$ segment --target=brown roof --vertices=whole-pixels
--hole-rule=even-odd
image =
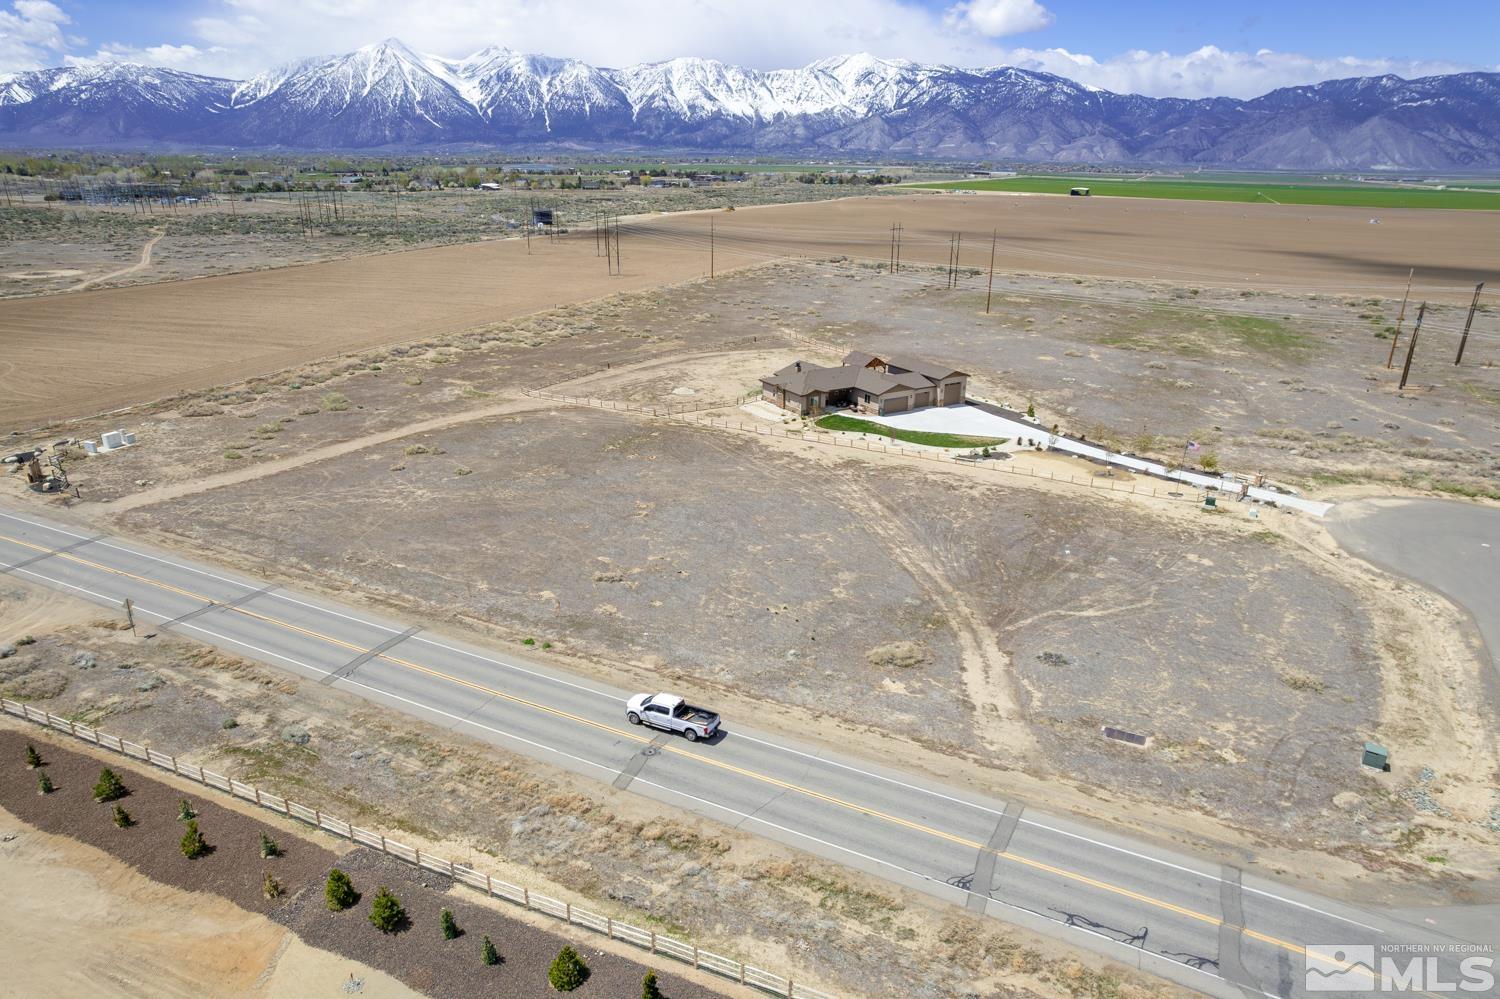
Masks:
[[[900,362],[893,356],[889,363],[894,370],[879,371],[864,366],[871,360],[879,360],[878,356],[856,351],[845,356],[843,364],[837,367],[824,367],[797,361],[762,379],[766,383],[800,396],[816,391],[825,392],[853,389],[879,396],[896,389],[915,390],[930,388],[943,378],[962,373],[947,367],[917,358],[903,357]]]
[[[966,375],[966,373],[946,365],[910,355],[888,355],[887,360],[889,367],[905,369],[922,375],[935,382],[957,375]]]

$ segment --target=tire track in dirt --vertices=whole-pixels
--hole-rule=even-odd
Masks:
[[[163,237],[165,233],[159,232],[142,246],[140,258],[138,262],[128,267],[103,275],[85,280],[65,290],[67,291],[81,291],[98,284],[144,270],[151,265],[153,248]]]
[[[442,430],[492,417],[555,408],[557,404],[547,400],[524,398],[417,422],[251,466],[146,490],[113,501],[109,510],[112,519],[135,509],[277,474],[328,460],[416,434]]]
[[[920,554],[923,548],[898,509],[879,497],[860,490],[846,489],[840,493],[851,510],[865,509],[864,528],[884,542],[892,559],[910,574],[944,612],[960,646],[962,684],[976,714],[975,734],[987,748],[1031,755],[1037,748],[1016,695],[1009,656],[1000,648],[998,635],[988,624],[972,598],[946,574],[939,559],[923,559]],[[1008,746],[999,746],[995,740],[992,723],[1006,723]]]

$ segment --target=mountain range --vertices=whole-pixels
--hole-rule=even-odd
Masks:
[[[1100,162],[1327,170],[1482,170],[1500,168],[1500,73],[1468,73],[1408,80],[1388,75],[1281,89],[1251,100],[1154,98],[1112,93],[1053,75],[1010,67],[967,69],[856,55],[824,59],[799,69],[760,72],[705,59],[685,58],[614,69],[491,46],[461,60],[419,54],[393,38],[344,55],[302,60],[241,82],[128,63],[96,63],[0,76],[0,144],[11,146],[155,146],[303,150],[447,150],[500,146],[553,151],[672,150],[738,154],[779,153],[1007,161]]]

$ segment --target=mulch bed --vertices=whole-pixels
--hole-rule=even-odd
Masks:
[[[573,945],[590,969],[589,979],[571,995],[586,999],[639,996],[646,965],[597,950],[591,933],[559,934],[542,930],[466,899],[465,888],[447,895],[451,880],[361,847],[344,857],[216,803],[213,789],[188,794],[119,766],[112,753],[96,756],[65,749],[29,733],[0,729],[0,805],[24,822],[46,832],[65,835],[104,850],[154,880],[187,890],[211,892],[285,925],[307,943],[380,969],[434,999],[465,999],[478,995],[502,995],[510,999],[555,997],[545,974],[563,944]],[[409,917],[404,930],[384,935],[369,922],[370,900],[383,884],[399,897]],[[328,912],[323,889],[333,865],[347,872],[362,895],[357,905],[338,913]],[[176,818],[184,795],[198,814],[199,827],[213,851],[192,861],[179,850],[185,824]],[[666,973],[658,964],[659,984],[668,999],[712,999],[722,994]],[[105,765],[120,775],[129,793],[114,803],[95,803],[91,791]],[[35,772],[24,765],[28,741],[39,750],[55,791],[40,796]],[[452,910],[463,935],[444,941],[438,916],[445,907]],[[501,965],[485,966],[480,958],[483,936],[488,934],[502,957]],[[286,894],[272,901],[264,898],[262,887],[267,870],[279,880]],[[284,855],[264,860],[259,854],[261,832],[275,839]],[[127,810],[136,824],[121,830],[111,821],[116,802]]]
[[[291,895],[310,886],[321,898],[321,880],[337,859],[334,853],[215,803],[220,793],[204,787],[201,793],[184,793],[164,783],[144,778],[122,766],[119,760],[65,750],[21,732],[0,730],[0,803],[16,817],[45,832],[66,835],[107,852],[152,879],[182,889],[215,893],[248,910],[267,914],[289,903]],[[183,855],[179,846],[186,824],[178,820],[179,803],[186,796],[196,813],[200,830],[213,851],[193,861]],[[91,791],[105,765],[120,775],[129,793],[114,803],[95,803]],[[38,749],[55,790],[46,796],[38,794],[37,774],[25,766],[25,747],[29,742]],[[273,901],[263,898],[263,878],[270,870],[288,894]],[[267,860],[260,857],[260,833],[271,835],[284,854]],[[122,830],[112,823],[113,804],[122,805],[136,824]]]
[[[495,910],[467,901],[468,889],[444,895],[452,881],[441,875],[421,870],[363,847],[341,859],[338,866],[348,874],[362,897],[356,905],[339,913],[330,913],[321,894],[308,893],[272,915],[310,945],[343,954],[390,974],[435,999],[466,999],[481,995],[503,996],[507,999],[541,999],[559,996],[547,982],[546,971],[564,943],[573,945],[591,971],[586,983],[570,995],[595,999],[634,999],[639,996],[646,965],[598,950],[590,933],[558,935],[509,918]],[[391,935],[382,934],[369,921],[370,901],[383,885],[399,898],[409,918],[406,928]],[[670,999],[713,999],[721,994],[663,972],[673,963],[661,958],[656,968],[662,993]],[[443,938],[439,919],[442,908],[450,908],[463,935],[450,941]],[[489,935],[503,961],[497,966],[485,966],[480,958],[484,935]]]

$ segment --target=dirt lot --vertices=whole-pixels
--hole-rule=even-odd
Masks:
[[[965,297],[857,266],[785,264],[585,307],[290,372],[140,414],[141,448],[73,465],[86,516],[270,572],[516,641],[535,637],[582,670],[670,676],[829,711],[831,717],[951,748],[976,739],[1041,782],[1061,776],[1208,821],[1211,837],[1250,832],[1306,847],[1298,819],[1327,821],[1345,845],[1364,845],[1370,822],[1395,821],[1377,793],[1372,809],[1328,809],[1371,791],[1342,765],[1339,747],[1387,724],[1418,740],[1435,769],[1485,773],[1495,745],[1481,730],[1451,757],[1441,739],[1465,723],[1439,716],[1424,730],[1396,720],[1413,676],[1474,675],[1462,645],[1442,653],[1429,624],[1400,635],[1411,606],[1383,612],[1392,596],[1308,545],[1287,515],[1220,525],[1196,511],[1102,507],[1085,492],[1010,488],[822,448],[781,444],[527,398],[520,390],[607,361],[611,368],[567,381],[566,392],[651,406],[713,406],[795,356],[835,357],[851,346],[901,346],[959,360],[975,373],[975,390],[1020,405],[1033,378],[1064,365],[1097,365],[1089,382],[1059,380],[1037,403],[1073,428],[1139,445],[1136,421],[1151,420],[1153,443],[1192,433],[1236,469],[1263,469],[1318,488],[1333,476],[1355,476],[1400,434],[1383,430],[1361,450],[1312,433],[1296,459],[1251,428],[1305,420],[1297,407],[1257,391],[1215,431],[1170,388],[1153,397],[1137,388],[1159,356],[1220,389],[1257,367],[1316,374],[1290,399],[1356,399],[1362,381],[1335,363],[1350,336],[1372,345],[1377,307],[1319,300],[1187,291],[1134,283],[1009,277],[997,316],[975,315]],[[1490,481],[1469,460],[1493,413],[1434,390],[1421,400],[1428,420],[1449,420],[1453,448],[1408,449],[1400,473],[1453,482]],[[1133,753],[1088,735],[1111,723],[1155,736],[1153,753]],[[1017,455],[1006,463],[1089,478],[1098,469],[1060,457]],[[1102,343],[1133,333],[1183,346],[1182,355]],[[1211,330],[1241,313],[1276,326]],[[1479,794],[1460,811],[1482,821],[1491,805]],[[362,528],[350,536],[344,511],[359,506]],[[1034,345],[1040,324],[1064,344]],[[1301,757],[1294,779],[1276,761]],[[1175,325],[1144,325],[1153,310]],[[1299,322],[1271,317],[1296,305]]]
[[[157,747],[394,835],[414,845],[640,925],[649,925],[848,995],[942,997],[978,994],[1013,999],[1070,992],[1140,999],[1181,993],[1092,958],[1078,958],[1067,948],[703,820],[661,817],[651,803],[411,719],[399,718],[324,688],[168,636],[145,641],[109,626],[74,625],[43,635],[6,661],[0,689]],[[0,618],[42,621],[39,591],[27,585],[0,593]],[[0,737],[33,741],[47,755],[71,744],[25,723],[0,719]],[[340,926],[309,927],[301,908],[274,915],[322,946],[332,946]],[[459,910],[478,897],[455,889],[445,900],[472,935],[482,923]],[[126,783],[135,788],[138,769],[121,760]],[[34,777],[19,766],[26,794],[34,794]],[[498,902],[491,920],[516,911]],[[590,952],[603,942],[583,937]]]
[[[185,999],[209,994],[234,997],[339,996],[352,975],[362,985],[356,994],[369,999],[405,999],[419,995],[395,979],[355,961],[309,946],[265,916],[249,912],[219,897],[180,889],[148,878],[106,852],[67,836],[45,833],[0,808],[0,879],[11,897],[0,924],[9,955],[26,955],[6,962],[7,988],[13,995],[86,995],[125,999],[146,994]]]
[[[610,277],[587,230],[570,240],[527,248],[521,240],[503,239],[185,282],[0,302],[0,339],[7,347],[0,374],[13,389],[0,412],[0,426],[29,427],[236,380],[349,349],[419,339],[621,291],[664,286],[705,272],[708,266],[707,217],[690,213],[630,225],[622,243],[623,277]],[[1082,206],[1067,198],[914,194],[904,197],[852,198],[818,204],[770,206],[716,214],[716,267],[725,269],[793,254],[823,258],[842,255],[885,261],[891,223],[907,225],[903,259],[909,264],[945,262],[948,233],[966,229],[976,250],[964,264],[977,265],[980,237],[998,225],[1006,231],[1002,268],[1200,283],[1257,291],[1280,287],[1334,294],[1396,294],[1410,260],[1424,260],[1422,296],[1458,302],[1464,282],[1483,279],[1472,262],[1493,254],[1497,222],[1485,213],[1387,212],[1378,228],[1360,211],[1099,199]]]
[[[809,708],[972,758],[975,743],[1035,774],[1119,789],[1277,839],[1299,840],[1315,817],[1321,842],[1364,843],[1367,820],[1389,825],[1400,810],[1325,813],[1336,795],[1368,795],[1376,786],[1341,760],[1379,724],[1382,648],[1363,598],[1273,531],[1163,523],[1143,512],[904,467],[880,467],[834,454],[771,451],[754,439],[592,410],[561,408],[485,420],[320,462],[288,477],[272,476],[133,510],[121,522],[133,533],[154,533],[313,585],[367,594],[417,615],[494,629],[510,640],[548,641],[562,654]],[[1096,735],[1104,723],[1155,736],[1150,753],[1120,750]],[[359,505],[360,528],[351,533],[346,511]]]
[[[109,820],[113,806],[93,801],[89,792],[103,765],[119,766],[116,757],[76,751],[9,725],[0,730],[0,756],[11,762],[0,771],[0,800],[8,813],[46,832],[65,835],[103,850],[154,882],[205,895],[210,916],[227,917],[236,907],[262,943],[259,954],[233,950],[239,959],[228,970],[243,978],[269,977],[279,937],[250,915],[259,912],[288,927],[309,946],[370,964],[433,999],[455,999],[491,989],[526,999],[541,999],[554,993],[546,981],[546,968],[564,943],[574,943],[586,957],[592,974],[577,996],[622,996],[638,989],[645,967],[604,953],[573,936],[542,931],[518,920],[504,918],[466,891],[455,891],[452,882],[359,847],[340,856],[221,803],[215,793],[187,795],[211,852],[190,861],[177,846],[184,827],[178,815],[181,790],[131,769],[121,774],[129,793],[118,803],[130,813],[134,824],[122,830]],[[381,885],[391,888],[403,902],[408,918],[398,932],[384,936],[370,926],[368,900]],[[336,913],[329,912],[322,890],[331,866],[348,872],[364,903]],[[663,972],[662,988],[675,999],[708,999],[721,993]],[[38,795],[35,774],[24,765],[24,748],[38,743],[54,791]],[[444,941],[438,928],[439,911],[449,907],[466,933],[453,941]],[[479,942],[487,934],[495,941],[504,958],[498,967],[485,966],[479,958]],[[265,860],[259,854],[260,835],[271,835],[283,853]],[[268,900],[262,886],[268,871],[280,882],[284,894]]]

